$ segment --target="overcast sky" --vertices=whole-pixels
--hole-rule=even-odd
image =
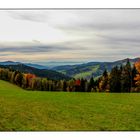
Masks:
[[[96,9],[92,10],[14,10],[0,11],[0,61],[10,60],[11,61],[30,62],[44,64],[48,62],[60,62],[75,63],[93,61],[112,61],[120,59],[128,58],[132,58],[139,57],[140,51],[140,10],[136,9],[124,10],[105,10],[101,9],[95,10]]]

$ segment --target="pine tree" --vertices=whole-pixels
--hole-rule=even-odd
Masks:
[[[105,77],[105,79],[108,75],[106,68],[103,73],[103,77]]]
[[[65,80],[63,82],[63,91],[67,91],[67,84]]]
[[[85,92],[85,81],[82,77],[81,82],[81,86],[80,84],[81,88],[80,87],[81,91],[81,92]]]
[[[95,78],[91,77],[89,82],[89,86],[88,91],[90,91],[90,92],[95,90],[95,84],[94,79]]]
[[[121,70],[119,70],[117,66],[113,68],[112,69],[110,75],[110,92],[119,92],[117,93],[121,92],[121,76],[120,78],[121,74]]]
[[[132,73],[131,66],[128,58],[127,61],[127,62],[125,66],[123,67],[121,77],[121,92],[130,92],[131,91],[132,83]]]

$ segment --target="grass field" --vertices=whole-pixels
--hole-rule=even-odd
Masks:
[[[39,131],[46,130],[140,130],[140,94],[117,94],[87,93],[68,93],[60,92],[62,93],[54,92],[25,91],[16,86],[11,84],[4,81],[0,81],[0,131],[35,130],[41,130]]]

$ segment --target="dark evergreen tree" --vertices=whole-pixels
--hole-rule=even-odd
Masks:
[[[88,91],[90,91],[91,92],[94,88],[95,90],[95,84],[94,79],[95,78],[91,77],[89,82],[89,86]]]
[[[22,86],[23,74],[20,72],[18,72],[15,77],[15,80],[14,80],[16,84],[20,86],[21,87]]]
[[[82,77],[81,81],[81,85],[80,83],[81,88],[81,92],[85,92],[85,81]]]
[[[125,66],[123,67],[121,75],[121,92],[130,92],[131,91],[132,83],[132,74],[131,65],[129,61],[129,59],[127,59],[127,62]]]
[[[106,68],[103,73],[103,77],[106,77],[104,78],[108,77],[108,74]]]
[[[123,65],[119,65],[121,66],[117,68],[121,71],[119,72],[122,73],[124,66]]]
[[[121,92],[121,70],[119,70],[117,66],[113,68],[112,69],[110,75],[110,83],[109,81],[110,85],[110,92]]]
[[[67,91],[67,84],[65,80],[63,82],[63,91]]]

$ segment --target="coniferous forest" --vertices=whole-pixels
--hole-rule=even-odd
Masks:
[[[101,76],[97,78],[91,77],[90,80],[82,79],[84,78],[79,79],[75,79],[73,78],[69,80],[54,80],[46,78],[42,78],[30,73],[23,73],[19,71],[13,70],[6,68],[0,68],[0,79],[3,80],[8,81],[24,89],[30,90],[49,91],[58,91],[77,92],[108,92],[115,93],[113,92],[120,93],[139,92],[140,90],[140,61],[136,62],[132,67],[131,65],[128,58],[126,65],[116,66],[112,69],[110,73],[106,70],[105,69],[103,73]]]

